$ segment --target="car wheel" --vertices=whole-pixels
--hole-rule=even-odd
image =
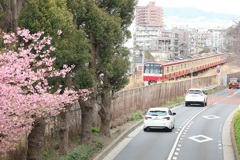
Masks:
[[[143,129],[145,132],[149,131],[149,128],[147,127]]]
[[[188,105],[188,103],[186,101],[185,104],[186,108]]]
[[[205,102],[202,103],[203,107],[205,107]]]

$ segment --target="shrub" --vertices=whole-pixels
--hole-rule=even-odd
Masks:
[[[141,113],[137,112],[133,113],[133,120],[138,120],[143,119],[143,117]]]
[[[234,121],[234,131],[236,143],[238,149],[238,153],[240,153],[240,111],[238,111],[235,116]]]
[[[92,128],[92,132],[95,133],[99,133],[100,131],[101,130],[97,127],[93,126]]]

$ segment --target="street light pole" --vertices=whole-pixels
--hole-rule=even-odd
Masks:
[[[142,76],[144,72],[144,67],[145,53],[145,44],[144,42],[142,49]]]
[[[145,54],[145,50],[143,48],[142,53],[142,75],[144,72],[144,64]]]
[[[191,78],[191,89],[193,86],[193,76],[194,68],[192,68],[194,67],[190,68]]]
[[[219,86],[221,82],[220,79],[220,66],[218,64],[217,68],[218,78],[218,84]]]

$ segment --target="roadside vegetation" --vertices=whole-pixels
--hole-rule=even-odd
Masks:
[[[48,160],[57,160],[55,159],[62,160],[87,160],[92,159],[98,154],[121,134],[128,127],[138,122],[143,119],[143,113],[140,111],[130,114],[132,115],[125,120],[125,124],[118,126],[114,126],[116,127],[111,130],[113,130],[110,137],[107,137],[100,134],[99,129],[98,127],[92,127],[93,138],[92,143],[87,145],[79,143],[81,140],[80,136],[75,136],[70,138],[69,143],[71,144],[69,147],[69,153],[66,155],[62,155],[62,156],[58,154],[59,150],[59,145],[57,140],[48,139],[52,145],[48,147],[45,147],[45,151],[43,153],[44,158]]]
[[[235,139],[237,147],[238,154],[239,156],[240,150],[240,111],[237,111],[236,115],[235,116],[233,124],[234,128],[234,131]]]
[[[162,105],[161,107],[169,107],[174,105],[179,104],[184,102],[184,97],[179,97],[175,99]]]

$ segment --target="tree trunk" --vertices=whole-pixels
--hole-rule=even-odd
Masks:
[[[102,105],[100,110],[99,113],[101,120],[101,125],[100,132],[102,135],[110,137],[110,133],[111,117],[111,95],[110,97],[111,93],[108,91],[107,91],[101,94],[102,101],[102,104],[100,105]]]
[[[69,106],[65,106],[66,110],[65,112],[61,112],[58,117],[59,117],[60,121],[60,128],[59,133],[60,141],[59,148],[60,146],[59,154],[62,155],[66,155],[68,152],[69,135],[69,114],[68,109],[71,107]],[[64,83],[64,88],[70,88],[72,84],[71,76],[72,75],[68,74],[66,75],[66,79]]]
[[[93,116],[93,110],[95,103],[96,102],[92,99],[90,99],[86,101],[84,101],[80,99],[79,102],[81,110],[82,123],[81,132],[81,143],[86,144],[91,144],[92,140],[92,132]]]
[[[17,13],[18,15],[18,10],[17,1],[16,0],[12,0],[12,5],[13,19],[13,23],[12,21],[13,25],[13,30],[16,34],[16,32],[18,25],[18,17]]]
[[[65,112],[61,112],[59,115],[60,125],[60,129],[59,133],[60,139],[59,145],[60,147],[59,151],[59,155],[66,155],[68,152],[68,147],[69,131],[69,112],[67,111]]]
[[[34,125],[32,130],[28,137],[28,147],[27,156],[27,160],[42,160],[44,159],[43,155],[44,147],[44,139],[46,123],[44,120],[45,119],[39,118],[41,119],[37,119],[34,123]]]

